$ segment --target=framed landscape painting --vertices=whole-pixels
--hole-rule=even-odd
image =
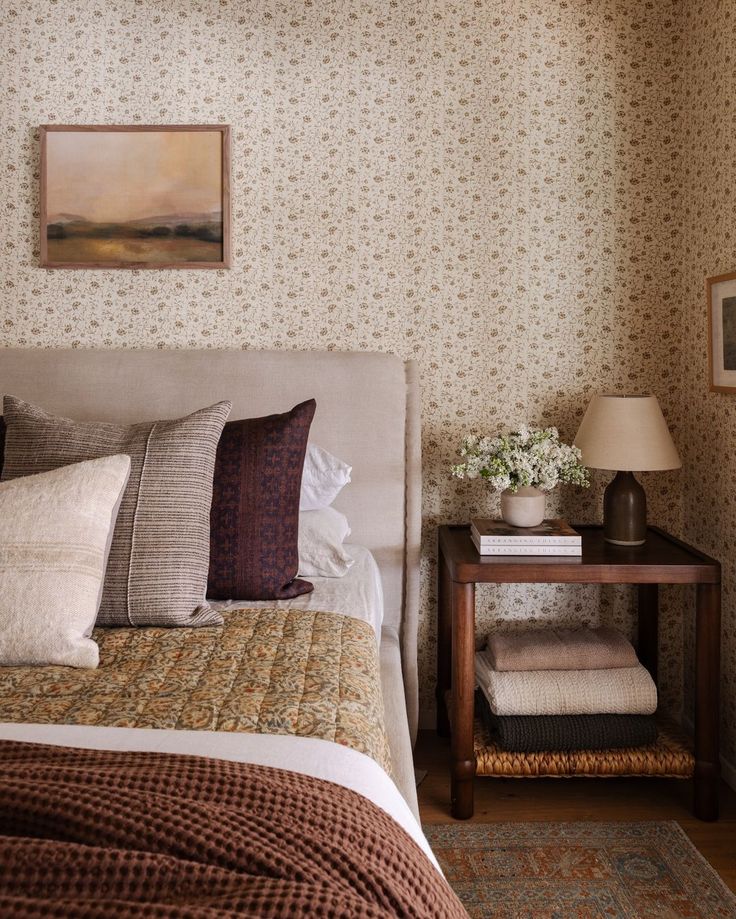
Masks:
[[[51,268],[227,268],[230,263],[230,128],[224,125],[84,126],[46,125],[41,127],[41,266]]]
[[[706,279],[707,290],[709,325],[709,350],[710,390],[722,392],[736,392],[736,272]]]

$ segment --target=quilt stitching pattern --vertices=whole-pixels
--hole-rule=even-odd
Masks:
[[[371,625],[337,613],[278,609],[242,609],[225,611],[223,628],[148,628],[96,629],[93,636],[100,646],[100,666],[96,671],[61,667],[6,667],[0,673],[0,721],[13,722],[99,725],[117,727],[225,731],[306,736],[333,741],[369,755],[390,773],[390,755],[384,724],[378,657],[374,633]]]

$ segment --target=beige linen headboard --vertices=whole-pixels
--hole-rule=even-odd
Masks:
[[[0,354],[0,391],[37,403],[49,411],[81,420],[98,420],[127,423],[179,416],[224,398],[233,401],[231,420],[286,411],[298,402],[314,396],[318,406],[309,439],[353,464],[352,482],[334,504],[348,516],[352,529],[351,541],[365,545],[373,552],[381,569],[385,600],[384,637],[388,643],[399,639],[410,733],[415,738],[418,718],[417,665],[416,659],[420,522],[420,453],[418,377],[416,365],[387,354],[338,352],[185,350],[179,351],[1,349]]]

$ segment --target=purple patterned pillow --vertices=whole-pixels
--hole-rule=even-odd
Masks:
[[[296,577],[298,569],[298,527],[301,480],[309,431],[316,407],[315,399],[298,404],[288,413],[227,423],[220,440],[216,458],[211,516],[210,561],[207,596],[212,599],[263,600],[289,599],[311,591],[314,585]]]

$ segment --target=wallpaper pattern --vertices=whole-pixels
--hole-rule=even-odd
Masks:
[[[334,0],[158,0],[7,0],[0,7],[3,43],[0,115],[4,128],[0,202],[5,226],[0,346],[317,348],[386,350],[419,360],[423,377],[424,539],[420,655],[423,710],[431,718],[434,680],[435,526],[497,509],[496,499],[474,484],[451,481],[447,470],[462,432],[496,430],[522,421],[556,423],[569,440],[595,391],[657,392],[681,450],[694,415],[681,379],[684,358],[699,366],[703,340],[689,341],[676,289],[681,113],[677,76],[683,44],[678,0],[381,0],[345,3]],[[233,268],[229,271],[45,271],[38,268],[38,124],[45,123],[231,123],[233,130]],[[479,633],[500,622],[521,624],[603,620],[632,628],[630,588],[550,588],[479,589]],[[680,592],[662,594],[662,697],[671,710],[681,706],[683,604]],[[683,530],[681,472],[645,476],[653,521]],[[550,510],[581,521],[599,519],[604,476],[598,473],[588,494],[564,489],[551,498]],[[710,183],[700,174],[689,191],[694,202]],[[717,270],[713,238],[699,241]],[[704,271],[693,256],[693,293]],[[730,638],[730,673],[736,672],[736,647]],[[704,71],[695,83],[703,92],[711,77]],[[698,22],[704,31],[709,15],[699,6]],[[712,3],[724,20],[729,4]],[[723,399],[722,424],[733,415]],[[688,501],[702,498],[690,482]],[[692,232],[700,204],[692,203]],[[713,449],[728,449],[714,434]]]
[[[680,25],[682,73],[681,194],[681,242],[678,252],[683,318],[680,396],[686,425],[683,439],[685,536],[721,561],[723,582],[722,635],[722,752],[727,762],[727,773],[732,785],[736,782],[736,597],[734,591],[736,564],[736,395],[708,392],[707,303],[704,280],[710,276],[736,271],[736,227],[734,223],[734,196],[736,192],[736,6],[728,0],[709,0],[684,6]],[[692,651],[692,629],[686,632],[688,651]]]

